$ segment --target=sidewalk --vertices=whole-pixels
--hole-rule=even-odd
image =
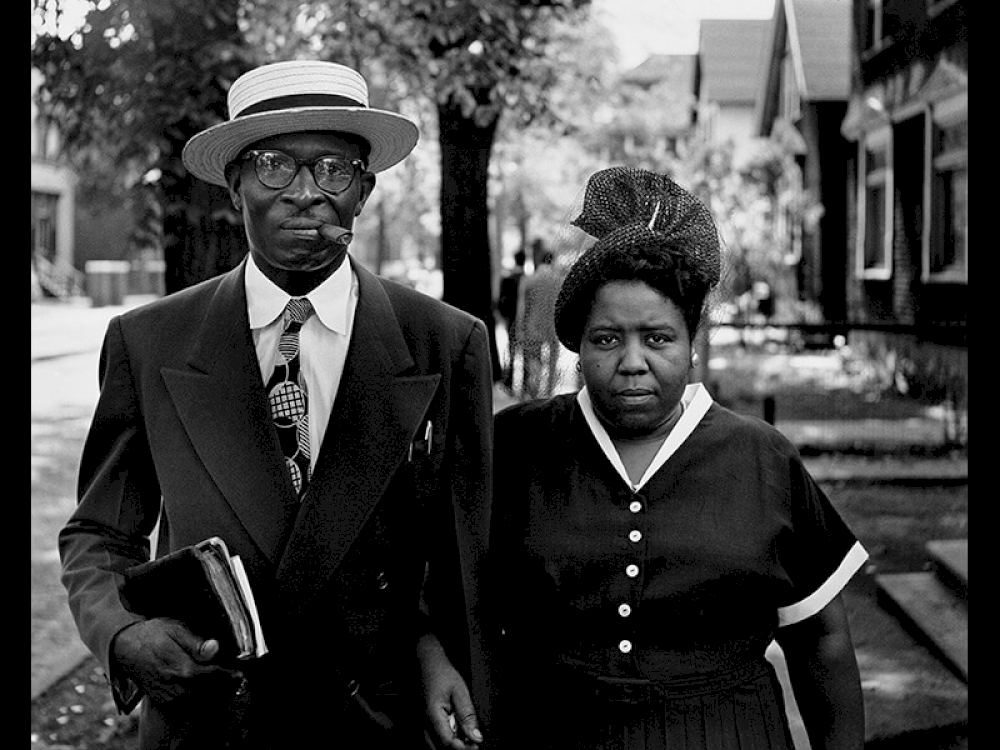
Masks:
[[[31,304],[31,362],[99,350],[108,323],[113,317],[155,298],[147,295],[134,295],[126,298],[123,305],[92,307],[89,299],[85,297],[64,301],[45,299]]]

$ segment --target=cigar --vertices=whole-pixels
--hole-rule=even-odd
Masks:
[[[320,234],[329,241],[347,247],[353,239],[354,233],[342,227],[330,224],[323,224],[319,229]]]

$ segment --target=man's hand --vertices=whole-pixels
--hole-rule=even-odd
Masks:
[[[135,681],[153,703],[163,703],[176,699],[191,691],[195,685],[208,687],[207,681],[219,690],[230,683],[235,693],[242,681],[242,674],[211,663],[218,653],[219,645],[217,640],[199,638],[180,622],[172,619],[154,618],[128,626],[118,633],[112,643],[112,653],[121,673]],[[206,680],[204,676],[214,674],[215,679]]]
[[[429,739],[432,747],[453,750],[477,750],[483,739],[467,685],[457,670],[453,667],[436,637],[432,635],[426,635],[421,639],[418,650],[426,710],[431,727]]]

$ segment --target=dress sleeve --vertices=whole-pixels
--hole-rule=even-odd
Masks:
[[[792,460],[791,527],[778,549],[779,561],[792,584],[787,602],[778,607],[778,627],[797,623],[819,612],[837,595],[868,558],[868,554],[821,488],[809,474],[801,460]]]

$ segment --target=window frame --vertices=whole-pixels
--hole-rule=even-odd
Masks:
[[[957,2],[957,0],[926,0],[926,10],[928,17],[933,18],[949,7]]]
[[[892,160],[893,156],[891,126],[887,123],[863,134],[858,143],[859,152],[858,161],[857,212],[856,253],[855,272],[858,278],[869,280],[887,280],[891,278],[893,269],[893,198],[894,190]],[[869,187],[875,185],[881,186],[883,193],[883,223],[881,235],[881,258],[877,264],[866,264],[866,252],[868,236]],[[868,151],[884,152],[885,166],[868,174]]]
[[[969,263],[968,240],[968,196],[966,187],[966,213],[962,247],[956,249],[956,254],[961,253],[961,264],[953,263],[941,270],[936,271],[931,268],[932,255],[941,248],[935,246],[944,239],[935,222],[945,222],[955,217],[945,216],[951,209],[950,205],[943,205],[942,175],[948,175],[963,171],[968,175],[968,146],[942,152],[937,146],[938,134],[943,130],[968,121],[967,91],[928,105],[925,134],[925,167],[921,255],[921,282],[926,283],[967,283]]]
[[[868,59],[893,43],[892,37],[885,35],[885,10],[886,0],[864,0],[865,6],[867,45],[862,51],[862,59]]]
[[[31,245],[32,257],[41,257],[50,262],[55,263],[58,254],[59,213],[62,197],[59,193],[32,188],[31,193]]]

